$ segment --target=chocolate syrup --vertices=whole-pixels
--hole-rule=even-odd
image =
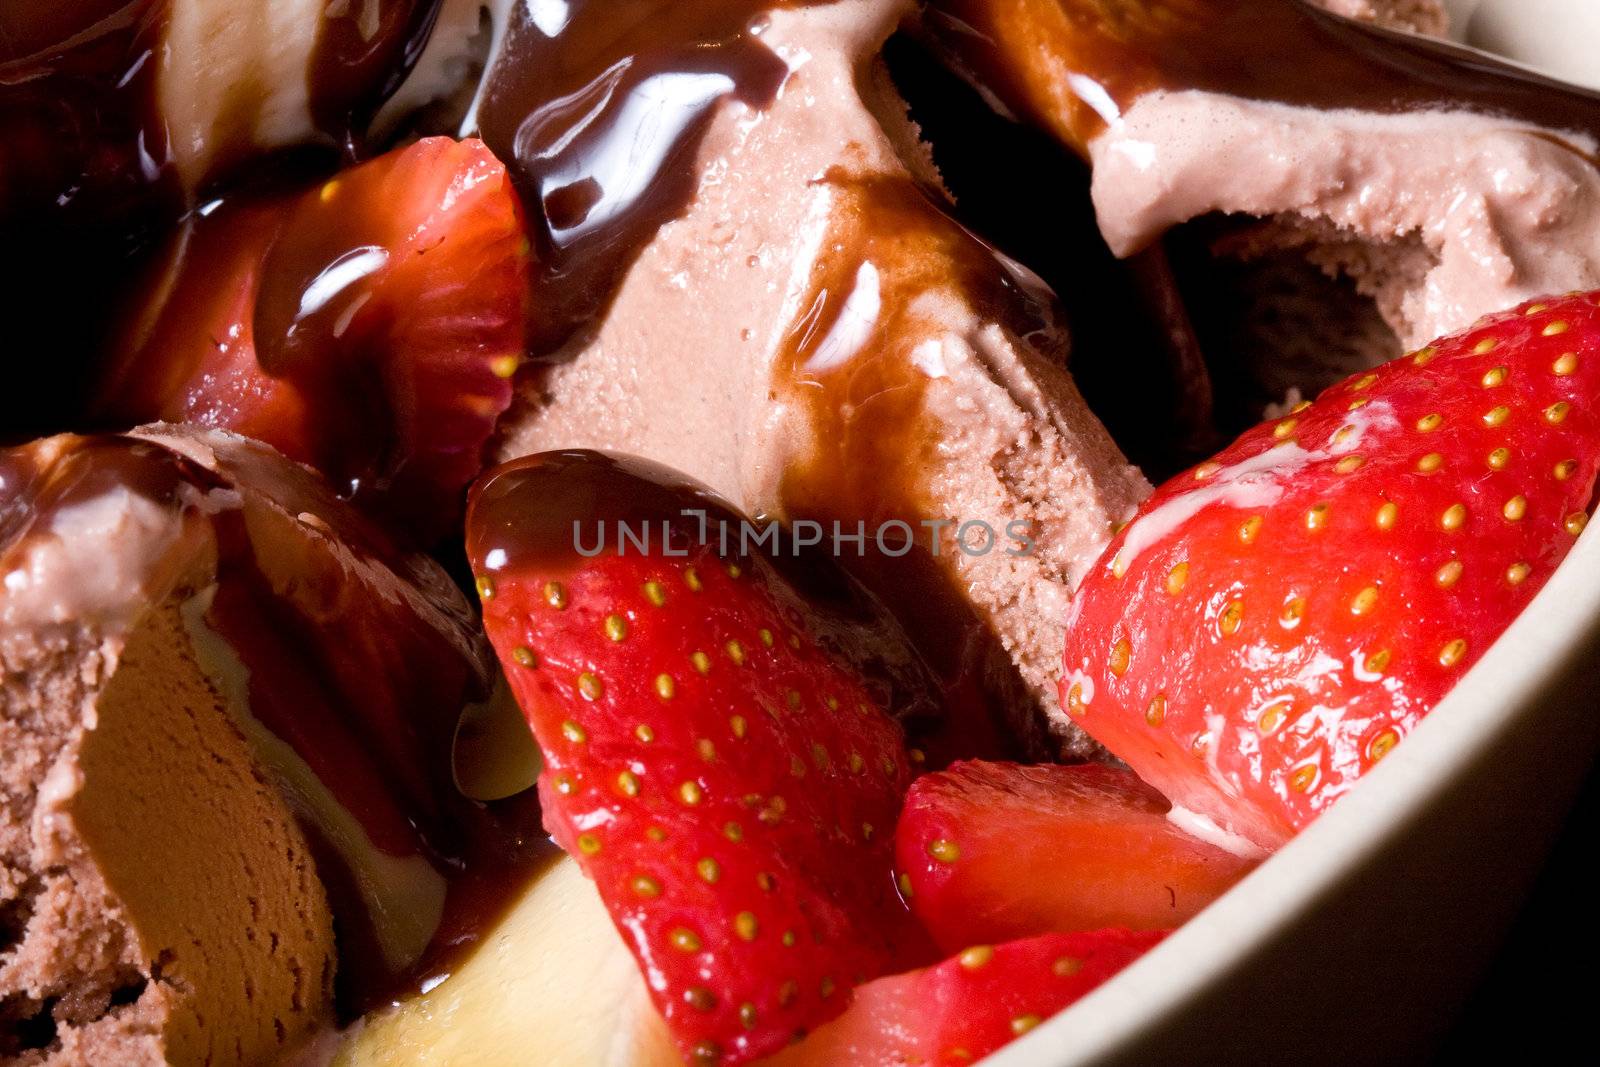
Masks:
[[[462,708],[488,693],[488,654],[466,602],[435,565],[396,547],[385,534],[334,498],[312,474],[253,445],[218,445],[218,469],[204,468],[159,444],[128,436],[65,439],[0,454],[0,560],[38,536],[47,536],[55,515],[117,489],[131,490],[195,530],[207,530],[217,545],[216,584],[201,619],[243,669],[249,693],[240,728],[255,744],[262,766],[278,778],[310,841],[334,911],[341,960],[338,981],[341,1009],[352,1016],[416,989],[428,979],[449,971],[554,856],[532,791],[488,805],[470,801],[455,786],[451,752]],[[417,885],[438,885],[437,910],[408,915],[374,909],[373,894],[403,901]],[[350,843],[352,824],[383,859],[377,878]],[[320,791],[333,798],[335,811],[315,800]],[[204,589],[183,589],[176,596],[204,595]]]
[[[857,178],[833,171],[824,177],[836,196],[832,227],[797,318],[773,367],[774,392],[804,413],[801,420],[812,429],[811,452],[788,462],[778,489],[784,517],[854,530],[860,521],[870,533],[887,523],[979,518],[936,514],[925,481],[939,463],[940,428],[922,407],[929,377],[910,349],[931,332],[917,323],[919,296],[953,289],[972,311],[1046,353],[1064,360],[1054,299],[1037,280],[1012,265],[946,215],[909,178]],[[840,561],[873,592],[896,608],[915,645],[935,670],[953,708],[987,708],[988,715],[958,723],[973,753],[1003,754],[1012,726],[1005,712],[1028,704],[997,635],[975,612],[950,561],[933,557],[926,530],[916,529],[915,545],[902,557],[875,550]]]
[[[70,2],[38,3],[12,3],[0,8],[0,63],[7,63],[59,48],[71,40],[93,30],[96,25],[129,7],[129,0],[70,0]]]
[[[941,720],[948,701],[894,619],[873,595],[845,573],[831,557],[812,546],[797,549],[785,534],[769,542],[741,541],[741,524],[750,521],[714,492],[675,470],[642,458],[585,450],[540,453],[506,463],[485,475],[474,489],[467,519],[467,552],[474,575],[538,574],[541,580],[561,577],[587,562],[575,547],[575,528],[587,538],[597,529],[661,530],[665,522],[674,553],[705,544],[721,552],[727,530],[727,558],[744,566],[770,567],[803,599],[812,636],[819,645],[853,666],[877,701],[916,731]]]
[[[106,321],[96,310],[109,304],[118,285],[137,266],[159,228],[181,210],[181,196],[171,168],[164,126],[153,120],[155,53],[163,27],[164,5],[160,0],[80,0],[57,3],[7,3],[0,17],[0,240],[14,266],[0,290],[0,320],[6,323],[4,369],[9,387],[0,391],[0,440],[21,440],[61,426],[82,403],[85,386],[106,336]]]
[[[1030,126],[1087,158],[1087,144],[1144,92],[1197,90],[1321,109],[1362,109],[1390,113],[1427,109],[1474,110],[1549,129],[1548,137],[1588,156],[1588,146],[1564,140],[1564,130],[1600,138],[1600,96],[1447,43],[1384,30],[1332,16],[1303,0],[1135,0],[1112,4],[1080,0],[933,0],[918,34],[955,71],[1023,123],[977,134],[979,119],[956,128],[941,97],[918,111],[960,202],[968,210],[992,203],[988,229],[1007,234],[1006,248],[1045,274],[1067,300],[1075,345],[1075,372],[1092,406],[1127,452],[1158,480],[1188,465],[1258,419],[1264,404],[1282,399],[1281,387],[1268,396],[1244,368],[1251,343],[1218,312],[1230,295],[1208,250],[1195,255],[1194,223],[1119,264],[1110,264],[1099,233],[1082,225],[1075,203],[1087,204],[1087,169],[1047,160],[1027,163],[1027,178],[998,180],[958,158],[962,151],[1016,158],[1015,146]],[[1166,369],[1153,364],[1137,390],[1128,390],[1130,342],[1101,325],[1108,307],[1117,331],[1137,331],[1159,321],[1168,335]],[[1053,268],[1050,248],[1039,249],[1038,208],[1017,213],[1012,185],[1040,188],[1052,180],[1066,191],[1044,232],[1077,259]],[[1106,298],[1086,305],[1082,292],[1098,293],[1119,272],[1134,280]],[[1083,272],[1095,256],[1103,264],[1084,285]],[[1033,206],[1049,200],[1049,193],[1020,198]],[[1302,384],[1314,393],[1321,383],[1308,378]],[[1181,429],[1164,439],[1167,424]]]
[[[890,38],[883,54],[895,86],[904,98],[965,225],[1041,276],[1060,301],[1072,349],[1071,372],[1089,407],[1129,458],[1156,484],[1214,454],[1222,444],[1214,425],[1215,406],[1207,366],[1163,247],[1158,245],[1125,260],[1115,257],[1101,236],[1090,195],[1088,164],[1045,131],[1001,117],[984,97],[909,33]],[[1040,226],[1041,212],[1048,212],[1050,226]],[[1003,169],[992,165],[997,158],[1008,161]]]
[[[924,22],[929,33],[961,68],[1018,114],[1056,130],[1082,150],[1114,114],[1125,110],[1140,96],[1153,90],[1197,90],[1321,109],[1349,108],[1391,113],[1429,109],[1472,109],[1557,131],[1578,131],[1600,136],[1600,94],[1546,78],[1485,55],[1444,42],[1383,29],[1331,15],[1303,0],[1141,0],[1110,5],[1092,0],[934,0]],[[1067,75],[1084,80],[1074,89],[1065,89]]]
[[[349,498],[382,487],[396,452],[396,435],[378,360],[367,358],[370,343],[364,323],[353,321],[373,295],[369,279],[387,267],[383,221],[359,204],[334,218],[298,220],[299,210],[317,212],[314,191],[308,198],[293,194],[238,195],[215,202],[186,219],[131,293],[126,312],[119,316],[92,414],[101,424],[118,427],[159,418],[185,422],[207,413],[190,410],[182,384],[204,378],[214,381],[219,405],[227,402],[230,377],[239,378],[240,408],[224,414],[225,424],[243,434],[296,443],[291,458],[318,467]],[[311,286],[343,264],[342,280],[313,312],[300,313]],[[318,418],[315,413],[338,411],[339,419]]]
[[[71,0],[6,4],[0,18],[0,234],[13,262],[23,265],[0,290],[0,320],[7,322],[9,358],[5,369],[12,387],[0,392],[0,436],[15,441],[81,423],[87,385],[96,378],[102,353],[112,340],[113,326],[104,312],[150,259],[164,231],[203,199],[262,168],[262,148],[253,141],[264,89],[252,82],[235,86],[221,110],[228,131],[209,147],[211,172],[179,180],[156,83],[166,57],[167,0]],[[313,140],[350,158],[362,153],[361,132],[381,102],[408,71],[434,22],[439,0],[330,0],[310,70]]]
[[[542,274],[536,287],[537,357],[554,358],[563,344],[598,322],[634,260],[662,225],[682,215],[702,178],[694,155],[721,102],[732,98],[758,110],[774,101],[788,74],[787,64],[760,41],[760,13],[813,0],[532,0],[514,5],[503,52],[488,74],[479,113],[481,136],[514,173],[529,214]]]
[[[184,220],[126,300],[90,413],[102,426],[121,427],[158,419],[218,425],[267,442],[323,473],[340,493],[425,546],[458,535],[465,485],[480,471],[482,446],[511,398],[510,378],[493,367],[503,356],[518,359],[523,348],[527,289],[526,245],[504,171],[481,143],[431,137],[327,180],[240,191],[210,203]],[[469,318],[462,313],[460,273],[471,275]],[[463,217],[478,225],[466,239],[456,222]]]
[[[43,213],[104,218],[132,209],[165,179],[169,156],[165,132],[154,111],[154,84],[165,11],[165,0],[79,0],[58,4],[9,4],[0,19],[0,143],[5,145],[4,167],[0,169],[0,227]]]
[[[363,154],[359,138],[379,108],[414,66],[435,24],[443,0],[327,0],[311,66],[310,80],[310,107],[314,126],[342,146],[351,159]]]

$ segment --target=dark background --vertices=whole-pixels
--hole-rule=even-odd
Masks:
[[[1593,769],[1545,868],[1496,959],[1440,1051],[1437,1062],[1449,1064],[1500,1060],[1510,1063],[1575,1063],[1600,1061],[1593,1039],[1600,982],[1595,967],[1600,958],[1600,910],[1596,889],[1600,827],[1600,769]]]

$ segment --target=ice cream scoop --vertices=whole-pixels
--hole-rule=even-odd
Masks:
[[[940,0],[925,21],[928,31],[964,70],[1016,114],[1041,124],[1086,155],[1094,167],[1093,195],[1105,238],[1119,254],[1136,252],[1187,220],[1220,214],[1234,221],[1233,247],[1253,255],[1275,247],[1297,249],[1322,270],[1347,277],[1372,300],[1401,343],[1414,346],[1537,293],[1585,288],[1600,281],[1600,252],[1592,213],[1600,181],[1595,159],[1600,97],[1478,53],[1340,17],[1304,0],[1241,4],[1225,0],[1157,0],[1121,6],[1113,16],[1074,0],[1038,0],[1004,5],[983,0]],[[1329,3],[1321,7],[1403,28],[1436,31],[1444,23],[1436,3]],[[1265,224],[1243,235],[1236,228],[1241,219]]]
[[[489,694],[484,651],[462,596],[433,562],[398,549],[307,471],[261,446],[222,432],[156,426],[122,436],[52,438],[0,454],[0,1056],[47,1064],[273,1062],[327,1023],[416,985],[462,950],[547,859],[535,802],[514,798],[485,806],[464,796],[452,752],[462,731],[484,735],[490,716],[462,711]]]
[[[1011,710],[1023,735],[1042,742],[1031,707],[1049,697],[1067,595],[1079,565],[1147,489],[1083,404],[1065,368],[1066,344],[1047,291],[943,213],[935,174],[874,56],[912,4],[892,0],[845,4],[723,4],[694,9],[648,3],[559,5],[566,21],[539,22],[540,6],[516,16],[479,108],[483,134],[524,182],[525,203],[544,227],[547,308],[585,307],[592,324],[560,329],[504,426],[504,457],[574,445],[637,453],[688,472],[753,514],[814,523],[844,564],[887,601],[964,706]],[[564,66],[553,83],[533,61],[551,55]]]

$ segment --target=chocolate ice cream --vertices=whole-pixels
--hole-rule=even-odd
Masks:
[[[1439,32],[1445,19],[1435,0],[1326,0],[1319,6],[1378,26],[1335,18],[1307,0],[1272,0],[1247,6],[1216,0],[1155,0],[1130,6],[1115,26],[1075,0],[1035,0],[1011,5],[979,0],[937,0],[925,28],[968,74],[1018,116],[1040,123],[1087,156],[1094,168],[1093,195],[1103,231],[1114,252],[1130,255],[1190,219],[1224,215],[1232,224],[1218,250],[1247,258],[1287,247],[1370,298],[1397,339],[1389,354],[1463,327],[1480,316],[1542,293],[1586,288],[1600,282],[1600,247],[1593,239],[1600,174],[1595,157],[1600,126],[1600,97],[1455,46],[1379,27]]]
[[[1066,600],[1075,576],[1148,489],[1083,404],[1065,368],[1066,342],[1043,287],[943,214],[937,176],[874,56],[913,4],[899,0],[860,3],[719,5],[717,11],[644,22],[627,78],[661,87],[591,113],[552,93],[527,63],[553,40],[522,16],[490,77],[481,112],[482,133],[521,177],[527,202],[544,223],[545,307],[556,316],[545,369],[530,379],[504,430],[503,457],[577,445],[637,453],[692,473],[749,512],[867,532],[863,552],[843,542],[842,562],[883,595],[957,693],[1032,717],[1024,709],[1052,702]],[[602,25],[622,12],[593,3],[576,5],[560,33],[594,45],[585,60],[595,67],[562,72],[579,85],[617,59]],[[987,523],[1001,542],[980,555],[956,545],[961,523]],[[642,194],[648,163],[666,160],[674,168]],[[539,146],[570,147],[580,117],[584,148],[560,157]],[[1008,526],[1030,537],[1032,550],[1013,555]],[[905,535],[894,521],[911,527],[919,545],[896,558]],[[1073,752],[1086,747],[1070,729],[1059,739]],[[933,538],[921,523],[950,522]],[[982,547],[982,529],[970,527],[969,544]],[[592,329],[571,325],[598,311]],[[883,529],[890,552],[873,543]]]
[[[546,854],[531,800],[489,810],[457,793],[449,754],[463,707],[487,693],[484,653],[462,596],[432,562],[399,551],[305,470],[240,437],[156,426],[126,436],[53,438],[0,454],[0,1018],[0,1058],[39,1064],[271,1063],[331,1020],[412,987],[442,961],[442,946],[471,944],[479,919],[494,914]]]

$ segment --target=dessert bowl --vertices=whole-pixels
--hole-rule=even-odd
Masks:
[[[1454,1017],[1519,904],[1600,743],[1594,674],[1600,663],[1600,538],[1589,532],[1525,613],[1400,749],[1351,794],[1228,893],[1117,978],[993,1058],[997,1065],[1292,1062],[1301,1063],[1412,1062],[1423,1059]]]
[[[1401,748],[1352,793],[1219,900],[1105,986],[989,1059],[1000,1067],[1133,1064],[1414,1062],[1426,1058],[1459,1011],[1522,900],[1600,746],[1595,673],[1600,666],[1600,538],[1590,531],[1521,617]],[[1458,39],[1575,82],[1594,84],[1600,74],[1555,27],[1600,16],[1580,0],[1456,0],[1448,5]]]
[[[284,7],[290,75],[263,73],[247,32],[213,64],[211,0],[149,0],[160,19],[99,21],[81,89],[122,117],[72,147],[106,175],[47,150],[68,62],[47,49],[0,73],[0,128],[53,164],[0,198],[42,247],[124,217],[119,181],[137,175],[139,282],[85,330],[105,371],[62,402],[90,430],[0,451],[1,756],[22,768],[0,821],[0,1062],[521,1063],[705,1063],[1018,1064],[1418,1061],[1430,1054],[1516,906],[1600,738],[1589,680],[1600,661],[1600,534],[1584,535],[1600,445],[1600,209],[1600,98],[1538,74],[1584,83],[1585,0],[1448,2],[1457,36],[1535,73],[1392,31],[1441,29],[1440,1],[1232,0],[638,0],[396,0],[382,25],[353,25],[351,5]],[[181,672],[193,717],[233,740],[288,855],[233,863],[232,807],[197,787],[166,812],[96,762],[129,694],[162,696],[160,664]],[[213,807],[180,871],[238,873],[213,906],[162,889],[119,858],[160,836],[106,817],[131,801],[169,828]],[[198,109],[188,156],[145,167],[143,134],[222,81],[251,106]],[[1032,245],[994,225],[966,163],[995,134],[990,199],[1055,205]],[[271,925],[306,927],[302,953],[237,917],[283,866],[299,880]],[[129,527],[148,534],[91,606],[82,559]],[[301,69],[319,79],[303,127],[266,122]],[[155,755],[206,766],[206,743],[171,743],[150,754],[149,778],[185,782]],[[159,95],[107,77],[161,52]],[[884,547],[901,515],[932,529],[928,551]],[[1001,543],[943,515],[1017,517]],[[204,967],[237,934],[271,959]],[[5,434],[65,423],[45,410],[2,419]],[[214,938],[187,937],[173,910],[216,926]],[[344,27],[385,45],[370,69]],[[104,657],[118,678],[78,700]],[[1115,300],[1085,316],[1102,270]]]

